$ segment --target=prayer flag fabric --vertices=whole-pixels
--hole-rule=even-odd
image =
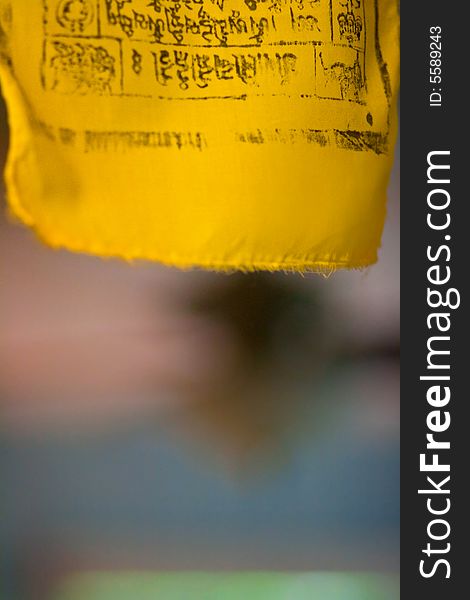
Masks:
[[[386,189],[392,164],[397,125],[396,103],[399,63],[397,0],[0,0],[0,80],[8,111],[11,138],[5,177],[10,210],[51,246],[104,256],[153,260],[176,266],[232,270],[277,269],[301,271],[364,267],[376,261],[386,211]]]

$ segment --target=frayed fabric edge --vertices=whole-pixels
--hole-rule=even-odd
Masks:
[[[104,260],[121,260],[129,264],[134,264],[138,262],[153,262],[168,267],[184,270],[201,270],[229,274],[235,273],[270,272],[279,272],[304,275],[313,274],[323,275],[326,279],[339,270],[364,270],[377,262],[377,255],[360,260],[340,259],[336,260],[323,257],[316,259],[312,258],[272,259],[241,259],[234,261],[217,258],[200,258],[192,256],[183,256],[175,254],[163,254],[136,249],[125,252],[116,249],[112,249],[96,242],[86,242],[74,240],[53,239],[48,235],[43,233],[37,225],[33,224],[31,228],[41,242],[55,250],[62,250],[100,258]]]

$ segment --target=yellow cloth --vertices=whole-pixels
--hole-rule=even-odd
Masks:
[[[106,256],[149,259],[183,267],[196,266],[220,269],[265,269],[308,270],[366,266],[376,261],[385,213],[387,183],[392,163],[396,123],[396,97],[398,77],[398,18],[396,0],[0,0],[0,80],[8,108],[11,139],[5,179],[11,211],[51,246]]]

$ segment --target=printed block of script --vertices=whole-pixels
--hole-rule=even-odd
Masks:
[[[384,103],[388,102],[386,80],[382,85],[383,92],[379,103],[368,96],[368,83],[373,81],[375,89],[383,71],[378,46],[376,0],[44,0],[44,21],[43,84],[46,90],[64,94],[91,94],[181,100],[269,98],[296,98],[311,102],[311,110],[318,112],[318,131],[329,131],[342,147],[357,146],[357,139],[342,134],[347,131],[362,131],[361,138],[367,144],[384,142],[389,125],[382,118]]]

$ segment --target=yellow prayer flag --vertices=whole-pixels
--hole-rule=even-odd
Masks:
[[[11,139],[5,178],[10,209],[51,246],[106,256],[149,259],[182,267],[197,266],[219,269],[262,269],[308,270],[366,266],[376,261],[385,213],[387,183],[391,169],[396,128],[396,98],[398,79],[398,18],[396,0],[0,0],[0,81],[8,109]]]

